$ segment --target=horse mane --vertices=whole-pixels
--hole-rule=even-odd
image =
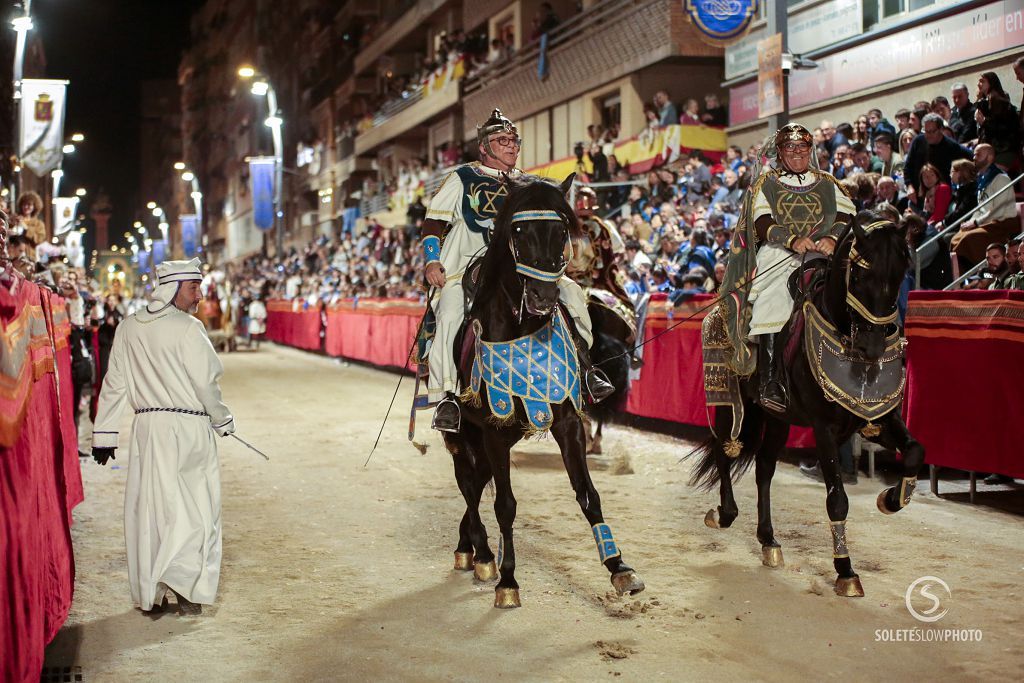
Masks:
[[[477,293],[474,301],[484,302],[500,295],[502,277],[505,270],[513,271],[514,263],[508,245],[512,229],[512,216],[520,210],[555,210],[566,224],[567,229],[575,223],[575,215],[560,187],[540,177],[526,174],[508,180],[508,195],[497,215],[488,248],[482,258]]]
[[[905,239],[905,233],[897,223],[886,221],[882,215],[868,210],[861,210],[854,218],[840,236],[832,261],[826,294],[827,305],[830,315],[846,317],[842,303],[846,295],[846,285],[844,279],[846,261],[850,256],[850,251],[856,236],[854,225],[865,226],[882,220],[890,224],[871,231],[868,241],[858,245],[858,252],[872,263],[871,272],[878,277],[885,277],[896,272],[905,273],[911,262],[910,248]],[[833,319],[835,325],[841,321]]]

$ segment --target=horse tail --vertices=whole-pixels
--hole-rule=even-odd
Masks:
[[[721,475],[718,463],[723,459],[727,460],[731,479],[734,483],[740,479],[753,463],[760,445],[763,422],[758,411],[746,410],[740,432],[739,440],[743,448],[737,457],[730,457],[726,455],[723,443],[715,434],[731,434],[732,408],[720,407],[716,410],[715,431],[683,459],[697,458],[692,470],[689,485],[704,491],[711,491],[721,483]]]

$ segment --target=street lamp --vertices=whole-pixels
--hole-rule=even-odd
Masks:
[[[150,210],[154,210],[157,206],[156,202],[152,201],[151,201],[146,204],[146,208]]]
[[[75,195],[79,197],[83,197],[87,195],[87,190],[84,188],[77,188],[75,192]]]
[[[282,134],[283,120],[280,115],[275,91],[268,79],[258,74],[254,68],[248,65],[244,65],[238,69],[238,75],[244,79],[256,78],[250,88],[252,94],[266,99],[268,115],[264,122],[271,130],[274,150],[275,166],[274,213],[275,241],[277,254],[283,253],[284,242],[281,200],[283,177],[283,141]]]
[[[190,183],[195,177],[194,173],[190,171],[186,171],[181,174],[181,179],[185,182]]]
[[[84,134],[80,133],[74,133],[71,137],[71,142],[84,142],[85,138]]]
[[[75,152],[75,145],[71,143],[67,143],[63,145],[62,150],[63,154],[71,154]]]
[[[187,167],[187,166],[184,162],[180,161],[173,164],[173,168],[178,171],[184,171]]]

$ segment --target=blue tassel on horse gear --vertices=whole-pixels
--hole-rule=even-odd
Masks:
[[[514,416],[514,398],[518,398],[523,404],[531,431],[547,431],[554,420],[551,405],[559,405],[568,399],[577,411],[581,408],[581,388],[576,350],[565,322],[559,309],[552,317],[549,323],[533,334],[506,342],[486,342],[478,338],[471,376],[471,391],[478,395],[485,386],[491,414],[499,421],[513,420]]]
[[[621,556],[616,544],[610,526],[604,523],[593,525],[592,529],[599,553],[601,564],[605,563],[609,559]]]

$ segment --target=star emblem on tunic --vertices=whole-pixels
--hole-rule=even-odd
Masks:
[[[779,223],[803,235],[807,234],[819,222],[823,209],[820,198],[812,193],[803,193],[781,192],[778,198],[775,216]]]

